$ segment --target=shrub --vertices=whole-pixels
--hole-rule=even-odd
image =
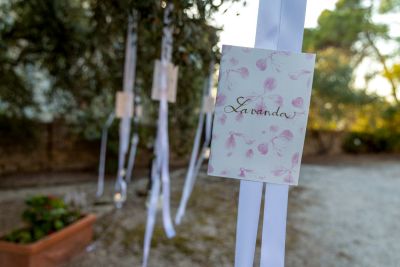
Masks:
[[[350,153],[379,153],[384,152],[388,153],[393,152],[400,152],[400,134],[392,133],[383,130],[381,131],[377,131],[373,133],[369,133],[353,132],[349,133],[344,139],[342,146],[344,151]]]
[[[26,200],[27,209],[23,212],[22,216],[23,220],[27,225],[25,228],[12,231],[11,233],[2,238],[6,241],[25,244],[34,242],[50,234],[60,230],[65,227],[78,220],[81,216],[80,212],[67,206],[62,199],[52,196],[35,196]]]

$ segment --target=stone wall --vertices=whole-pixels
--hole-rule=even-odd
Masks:
[[[80,140],[81,138],[70,133],[66,127],[60,124],[40,124],[37,126],[39,129],[37,139],[31,141],[36,144],[20,144],[14,140],[3,141],[0,147],[0,174],[6,174],[20,172],[55,171],[62,170],[81,170],[91,168],[95,165],[98,159],[98,147],[97,143],[93,143]]]
[[[70,132],[64,124],[42,124],[38,126],[40,130],[37,140],[33,141],[36,144],[26,145],[21,145],[12,140],[4,142],[0,145],[0,175],[16,173],[51,171],[88,170],[93,171],[97,171],[98,160],[99,156],[99,142],[91,142],[85,141]],[[313,156],[327,154],[342,154],[341,144],[346,133],[342,132],[324,131],[314,131],[312,130],[307,132],[304,150],[304,156]],[[140,155],[135,165],[141,168],[147,168],[151,159],[151,155],[149,151],[139,150]],[[179,157],[171,153],[171,166],[186,166],[189,157]],[[108,153],[108,162],[117,160]]]

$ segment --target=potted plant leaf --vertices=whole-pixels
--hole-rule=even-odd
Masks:
[[[93,233],[93,224],[95,221],[95,215],[83,215],[76,209],[65,204],[63,200],[59,198],[51,196],[35,196],[26,200],[27,208],[23,213],[22,218],[25,223],[25,227],[13,231],[0,238],[0,266],[15,267],[50,267],[57,266],[65,262],[68,258],[81,251],[91,242]]]

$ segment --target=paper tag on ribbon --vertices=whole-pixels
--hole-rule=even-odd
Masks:
[[[117,118],[129,117],[130,119],[133,115],[133,92],[119,91],[116,95],[116,104],[115,113]]]
[[[300,166],[309,108],[315,58],[315,54],[309,54],[229,46],[223,46],[222,58],[220,66],[218,90],[215,110],[213,134],[208,175],[282,184],[297,185],[299,176]]]
[[[215,102],[215,98],[212,96],[204,96],[203,101],[203,112],[207,113],[215,111],[214,110]]]
[[[166,68],[165,71],[167,74],[167,98],[168,102],[173,103],[177,102],[176,101],[177,86],[178,74],[178,66],[176,66],[171,63],[167,63],[167,65],[163,65],[160,60],[156,60],[155,63],[153,78],[152,94],[151,96],[153,100],[160,100],[161,98],[161,74],[162,68]]]

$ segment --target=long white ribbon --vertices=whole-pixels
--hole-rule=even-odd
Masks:
[[[287,185],[266,184],[266,189],[264,213],[261,254],[261,266],[266,266],[283,267],[285,256],[285,240],[287,213],[288,193],[289,189]],[[304,29],[304,24],[307,0],[299,0],[295,1],[283,0],[281,10],[281,16],[280,33],[278,37],[277,49],[294,52],[301,52]]]
[[[288,51],[297,51],[301,50],[302,39],[304,28],[304,23],[306,0],[299,0],[295,1],[285,0],[260,0],[259,7],[255,47],[260,48],[285,50]],[[288,185],[266,184],[266,191],[264,213],[260,267],[284,267],[287,206],[288,198]],[[257,183],[246,181],[241,181],[239,201],[237,233],[235,267],[247,267],[253,265],[258,225],[263,183]]]
[[[112,112],[109,116],[102,130],[100,157],[99,168],[98,183],[96,195],[97,197],[101,197],[104,191],[104,180],[105,170],[106,152],[107,148],[108,130],[114,120],[115,116],[115,112]]]
[[[192,151],[188,170],[186,175],[185,182],[181,199],[180,203],[175,219],[175,223],[179,225],[185,213],[186,207],[195,183],[196,178],[203,162],[205,153],[208,148],[210,144],[211,138],[212,114],[213,113],[209,112],[204,113],[202,109],[199,115],[199,119],[196,132]],[[201,107],[203,107],[204,101],[204,96],[209,96],[213,85],[213,76],[214,64],[212,61],[210,68],[210,73],[204,86],[203,95],[201,103]],[[206,120],[205,135],[205,139],[199,156],[200,141],[202,134],[205,118]]]
[[[198,124],[194,141],[193,147],[189,164],[189,167],[187,172],[183,189],[182,196],[178,209],[175,219],[175,223],[178,225],[180,224],[183,216],[184,216],[187,203],[188,200],[190,196],[190,189],[192,186],[192,179],[198,153],[200,145],[200,140],[202,133],[202,129],[204,125],[204,115],[200,112]]]
[[[155,146],[155,160],[153,161],[151,177],[152,181],[152,185],[146,225],[144,244],[143,260],[142,265],[143,267],[147,266],[151,243],[157,211],[157,205],[160,194],[160,182],[162,185],[163,206],[162,211],[164,229],[168,238],[175,236],[175,231],[172,222],[170,211],[170,188],[169,165],[169,153],[168,130],[168,113],[167,90],[167,81],[168,77],[166,72],[168,63],[171,62],[172,52],[172,33],[171,18],[170,18],[173,8],[173,4],[169,2],[164,10],[164,23],[162,43],[161,62],[164,67],[162,68],[160,80],[161,80],[161,95],[158,120],[157,131]]]
[[[121,118],[119,130],[119,143],[118,166],[117,178],[115,186],[115,192],[120,194],[116,203],[118,207],[121,207],[121,204],[125,201],[126,197],[126,183],[124,177],[126,172],[124,168],[125,164],[126,155],[128,151],[129,147],[129,140],[131,124],[131,119],[127,116],[123,116],[125,117]],[[129,15],[127,34],[125,54],[124,72],[123,83],[123,90],[126,92],[133,92],[133,82],[135,78],[136,54],[136,38],[137,16],[133,17]]]
[[[135,131],[132,136],[131,143],[130,151],[128,161],[128,165],[126,174],[126,178],[127,182],[130,182],[131,180],[133,170],[134,166],[137,149],[137,148],[139,141],[139,137],[137,133]]]
[[[250,181],[240,180],[240,186],[238,212],[235,254],[235,267],[248,267],[253,266],[255,248],[256,244],[259,217],[261,202],[263,183]]]
[[[151,172],[152,184],[150,196],[150,200],[148,208],[148,213],[144,241],[144,249],[143,256],[142,267],[147,267],[148,260],[151,244],[152,234],[153,234],[156,217],[157,210],[157,206],[160,190],[160,180],[157,174],[157,169],[155,165],[157,164],[154,160],[153,163]]]

